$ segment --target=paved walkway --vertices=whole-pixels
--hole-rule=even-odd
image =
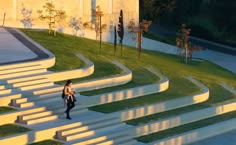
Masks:
[[[212,62],[232,72],[236,74],[236,56],[222,53],[210,50],[202,50],[204,51],[195,52],[197,53],[193,54],[193,57],[198,58],[204,59]]]
[[[21,37],[15,32],[11,29],[7,31],[6,29],[0,28],[0,65],[2,64],[6,64],[13,63],[21,61],[30,61],[41,58],[45,58],[48,56],[44,53],[34,45],[29,43],[27,40]],[[205,50],[194,54],[194,57],[196,57],[209,60],[235,73],[236,73],[236,56],[221,53],[212,51],[210,50]],[[190,145],[236,145],[236,130],[230,132],[214,137],[192,144]],[[158,48],[154,50],[158,51]]]
[[[14,37],[15,36],[10,35],[8,31],[2,28],[0,28],[0,63],[12,62],[26,60],[31,59],[37,57],[37,55],[29,49],[23,44]]]

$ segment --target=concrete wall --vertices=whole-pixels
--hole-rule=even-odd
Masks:
[[[198,93],[194,95],[190,96],[186,96],[179,98],[169,100],[161,102],[159,102],[142,106],[133,108],[127,110],[123,110],[115,113],[118,117],[119,116],[122,121],[125,121],[133,119],[142,117],[153,114],[171,110],[186,106],[203,102],[209,99],[209,91],[207,87],[193,79],[189,77],[187,78],[196,85],[201,88],[201,91]]]
[[[61,22],[60,26],[57,26],[58,30],[66,33],[73,34],[73,30],[69,26],[69,21],[71,17],[81,18],[83,23],[86,22],[90,22],[92,19],[92,9],[94,9],[99,5],[104,14],[102,18],[102,22],[107,25],[106,33],[110,31],[110,27],[113,31],[113,25],[118,25],[118,20],[120,9],[123,9],[124,17],[124,25],[126,26],[132,18],[137,24],[139,21],[139,0],[128,0],[130,1],[124,0],[70,0],[70,3],[66,0],[52,0],[52,1],[56,8],[62,10],[66,11],[67,17],[65,21]],[[5,26],[18,27],[24,27],[23,23],[20,21],[24,18],[21,11],[24,6],[27,10],[32,10],[32,15],[31,15],[33,27],[31,28],[48,28],[47,23],[43,21],[39,20],[37,11],[41,9],[46,2],[46,0],[5,0],[0,2],[0,23],[2,26],[3,18],[3,14],[6,13]],[[89,32],[85,37],[91,36]],[[104,36],[105,40],[109,36]]]
[[[81,103],[79,107],[83,108],[86,107],[90,107],[92,106],[104,104],[113,102],[120,101],[127,99],[130,99],[138,97],[155,93],[162,92],[168,89],[169,85],[169,81],[167,77],[165,77],[159,73],[160,74],[155,74],[162,79],[161,80],[161,81],[157,83],[143,86],[117,91],[101,94],[95,95],[88,98],[80,101]],[[117,115],[115,116],[120,116],[118,115]]]

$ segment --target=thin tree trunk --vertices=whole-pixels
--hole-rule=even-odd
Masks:
[[[2,28],[3,26],[4,28],[5,19],[6,13],[4,13],[3,18]]]
[[[122,47],[122,43],[120,43],[121,47],[121,55],[122,57],[122,52],[123,48]]]
[[[101,15],[100,17],[100,25],[99,23],[100,27],[100,44],[99,53],[101,53],[101,49],[102,39],[102,32],[101,19]]]
[[[187,63],[187,51],[188,51],[186,47],[185,52],[185,63]]]

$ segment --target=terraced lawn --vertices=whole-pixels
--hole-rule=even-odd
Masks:
[[[115,67],[113,67],[108,65],[110,60],[118,60],[123,64],[133,71],[134,75],[132,82],[126,85],[87,92],[81,92],[82,94],[91,95],[123,89],[131,87],[158,82],[159,78],[152,76],[146,69],[147,66],[151,66],[169,78],[170,82],[170,87],[167,91],[160,93],[114,103],[93,107],[89,109],[105,112],[110,112],[150,103],[157,102],[179,97],[193,94],[199,91],[199,88],[185,79],[183,79],[183,76],[192,76],[210,89],[210,99],[203,103],[186,107],[179,109],[161,113],[155,114],[151,116],[130,121],[127,123],[136,124],[140,124],[148,122],[151,120],[158,120],[158,119],[180,114],[186,112],[234,100],[236,96],[230,93],[218,85],[219,82],[223,82],[236,88],[236,75],[208,61],[190,61],[186,64],[176,56],[152,51],[144,50],[143,49],[140,62],[138,59],[136,49],[130,47],[124,46],[123,55],[121,58],[119,50],[115,57],[113,54],[113,45],[110,43],[102,43],[102,54],[98,54],[99,42],[97,41],[58,33],[57,37],[47,35],[47,31],[41,31],[41,32],[23,29],[22,31],[53,53],[54,53],[57,59],[57,63],[52,69],[57,71],[60,70],[72,69],[80,67],[84,65],[74,54],[80,53],[95,63],[95,75],[85,78],[76,80],[77,82],[98,77],[104,77],[121,73],[123,72]],[[169,131],[150,135],[137,139],[145,142],[149,142],[167,136],[174,135],[170,132],[181,133],[181,131],[191,130],[196,127],[200,127],[208,122],[211,124],[231,118],[235,118],[235,111],[215,118],[211,118],[205,122],[205,120],[189,124],[181,129],[172,129]]]
[[[200,88],[188,80],[182,77],[183,78],[173,78],[171,82],[168,90],[163,92],[149,95],[143,96],[140,97],[117,102],[91,107],[88,109],[105,113],[109,113],[122,110],[131,108],[148,104],[152,103],[159,102],[167,100],[185,96],[188,95],[195,94],[201,90],[201,88]],[[179,90],[186,90],[184,91],[177,91]],[[178,85],[179,83],[183,85]]]

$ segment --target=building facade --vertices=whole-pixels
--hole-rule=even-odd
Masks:
[[[69,26],[69,22],[72,17],[80,19],[83,23],[86,22],[91,22],[92,18],[92,10],[96,10],[96,6],[100,6],[102,13],[103,11],[102,23],[107,25],[105,32],[108,32],[112,30],[113,26],[118,24],[118,19],[120,14],[120,10],[123,9],[124,21],[125,27],[129,22],[132,18],[137,24],[139,20],[139,0],[48,0],[55,5],[56,9],[63,10],[66,12],[67,17],[64,23],[63,21],[57,29],[66,33],[73,33]],[[0,21],[1,25],[7,26],[14,27],[19,27],[21,28],[26,26],[22,21],[24,18],[23,9],[30,11],[30,17],[32,21],[32,25],[26,27],[39,28],[48,28],[47,23],[39,19],[38,10],[42,10],[47,0],[5,0],[0,2]]]

